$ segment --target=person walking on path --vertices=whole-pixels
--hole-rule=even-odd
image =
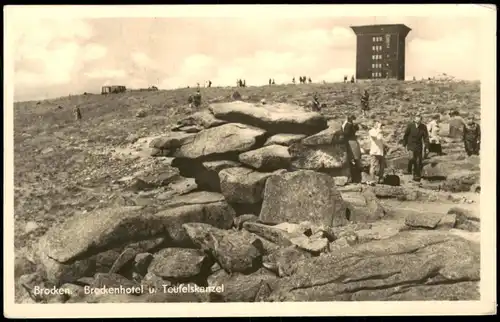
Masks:
[[[75,116],[76,121],[80,121],[82,118],[82,116],[81,111],[79,107],[75,107],[75,112],[74,110]]]
[[[468,156],[475,155],[479,155],[480,148],[481,134],[481,130],[479,124],[475,123],[474,116],[471,115],[463,127],[463,138],[465,150]]]
[[[361,182],[361,151],[360,146],[357,140],[356,133],[359,129],[358,124],[355,124],[356,117],[352,115],[347,117],[347,120],[343,123],[342,128],[346,145],[348,161],[349,161],[350,167],[351,176],[350,181],[353,183],[357,183]]]
[[[361,103],[362,115],[365,116],[366,116],[366,114],[369,109],[369,94],[367,90],[365,89],[361,97]]]
[[[429,153],[437,153],[438,155],[442,155],[442,149],[440,135],[440,116],[441,115],[438,114],[434,115],[432,120],[427,124],[427,128],[429,135]]]
[[[429,145],[429,137],[428,133],[427,128],[422,122],[421,115],[416,115],[413,121],[407,125],[404,135],[403,140],[403,144],[410,155],[410,159],[407,166],[408,174],[413,174],[413,181],[420,182],[421,178],[421,174],[424,149],[428,149]]]

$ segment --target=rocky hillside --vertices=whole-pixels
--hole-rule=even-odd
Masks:
[[[431,156],[425,162],[423,183],[415,187],[402,172],[408,159],[399,143],[405,124],[417,110],[426,118],[440,112],[445,123],[450,110],[479,115],[479,83],[439,82],[376,82],[368,84],[324,84],[202,89],[203,103],[199,110],[190,110],[186,103],[192,89],[100,95],[72,96],[49,101],[16,103],[15,110],[15,195],[16,297],[18,301],[61,302],[281,301],[376,300],[469,300],[478,298],[479,264],[479,157],[466,157],[459,137],[452,137],[444,125],[444,156]],[[384,121],[390,146],[389,171],[401,175],[402,186],[346,184],[348,172],[340,127],[345,115],[358,111],[360,88],[367,88],[372,96],[370,118],[359,118],[363,130],[358,133],[366,154],[366,133],[372,117]],[[84,287],[120,286],[157,288],[156,294],[114,295],[83,295]],[[224,286],[223,293],[175,295],[163,292],[162,285]],[[65,287],[72,295],[38,297],[31,291],[35,285]],[[307,105],[315,91],[324,105],[320,112],[309,111]],[[75,122],[72,110],[77,105],[82,111],[83,121]]]

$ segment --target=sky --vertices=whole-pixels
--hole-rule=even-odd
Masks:
[[[350,26],[372,24],[403,23],[412,29],[406,38],[406,79],[426,77],[446,73],[459,79],[480,80],[480,71],[476,59],[480,53],[481,16],[454,16],[451,11],[449,16],[411,17],[407,16],[315,17],[224,17],[140,17],[84,18],[55,15],[51,17],[32,17],[16,20],[12,29],[14,68],[14,97],[15,101],[41,99],[88,92],[99,92],[102,85],[124,85],[130,88],[144,88],[153,85],[165,89],[191,86],[211,80],[214,86],[234,86],[238,78],[244,78],[248,85],[265,85],[270,77],[278,83],[286,83],[302,75],[311,77],[313,81],[341,81],[344,75],[355,75],[356,37]]]

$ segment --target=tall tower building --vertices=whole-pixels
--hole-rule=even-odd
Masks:
[[[405,43],[406,37],[411,30],[410,28],[403,24],[387,24],[385,25],[376,25],[352,26],[351,28],[357,36],[356,57],[356,79],[362,80],[371,79],[390,79],[405,80]]]

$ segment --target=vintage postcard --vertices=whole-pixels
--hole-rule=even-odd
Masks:
[[[134,6],[9,6],[4,8],[4,201],[4,315],[11,318],[52,317],[297,316],[396,315],[484,315],[496,313],[496,51],[496,6],[468,5]]]

